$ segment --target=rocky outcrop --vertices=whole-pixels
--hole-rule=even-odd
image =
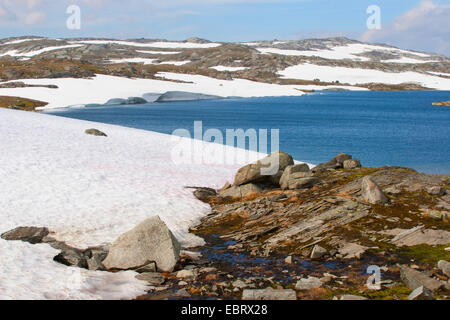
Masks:
[[[384,204],[388,202],[388,199],[383,192],[380,187],[374,180],[372,177],[365,177],[362,181],[362,189],[363,199],[368,202],[372,204]]]
[[[258,185],[251,183],[247,184],[238,186],[232,186],[223,190],[219,191],[219,196],[226,198],[227,197],[233,197],[231,198],[240,197],[245,197],[249,195],[254,193],[258,193],[263,191],[263,188]]]
[[[433,106],[450,106],[450,101],[440,101],[432,103]]]
[[[173,271],[179,257],[180,251],[180,245],[163,221],[158,217],[153,217],[143,222],[133,229],[119,237],[111,246],[108,255],[103,263],[108,270],[130,270],[137,269],[146,265],[151,262],[155,262],[159,271]]]
[[[361,168],[361,163],[359,159],[351,159],[349,160],[345,160],[343,163],[343,168],[346,169],[352,170],[353,169]]]
[[[313,170],[314,172],[318,172],[331,169],[336,169],[343,168],[344,166],[344,162],[352,159],[352,156],[344,153],[341,153],[329,161],[328,162],[317,165]]]
[[[297,165],[292,165],[287,167],[284,171],[280,179],[280,183],[281,188],[285,190],[290,189],[290,186],[294,186],[295,180],[305,178],[311,177],[313,175],[312,174],[308,165],[306,164],[299,164]]]

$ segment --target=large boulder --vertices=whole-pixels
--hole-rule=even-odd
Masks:
[[[374,181],[372,177],[368,176],[362,180],[362,195],[364,200],[372,204],[384,204],[388,202],[389,201],[388,199],[383,192],[378,184]]]
[[[293,180],[293,174],[298,173],[302,173],[302,177],[305,177],[310,176],[310,169],[308,165],[306,164],[299,164],[297,165],[292,165],[287,167],[284,171],[280,179],[279,183],[282,189],[286,190],[289,189],[289,185],[292,178]]]
[[[137,269],[152,262],[155,262],[159,271],[166,272],[172,272],[179,258],[181,248],[179,243],[163,221],[158,217],[153,217],[143,222],[133,229],[119,237],[111,246],[107,258],[103,261],[103,265],[109,270],[132,270]]]
[[[351,159],[349,160],[345,160],[343,163],[343,168],[346,169],[351,170],[359,168],[361,168],[361,163],[359,159]]]
[[[239,169],[235,177],[234,184],[236,186],[238,186],[250,183],[261,183],[265,182],[274,184],[279,185],[281,177],[285,169],[289,166],[294,165],[294,161],[291,155],[281,152],[276,152],[263,159],[253,164],[248,165]]]
[[[311,188],[316,185],[321,184],[321,180],[319,178],[315,177],[304,177],[300,178],[294,178],[289,181],[289,189],[291,190],[304,189]],[[298,173],[293,176],[300,174]]]
[[[426,275],[423,273],[408,267],[402,264],[400,267],[401,278],[405,285],[409,287],[410,289],[415,290],[420,287],[424,286],[423,287],[433,292],[439,289],[443,286],[443,283]]]

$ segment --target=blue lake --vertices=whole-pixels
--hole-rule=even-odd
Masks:
[[[450,91],[411,91],[409,92],[320,92],[299,97],[280,97],[179,102],[138,105],[69,109],[47,112],[55,115],[124,126],[170,134],[175,130],[181,128],[193,131],[194,121],[203,121],[204,130],[215,127],[225,133],[225,129],[280,129],[280,149],[293,155],[295,159],[317,164],[328,160],[341,152],[349,153],[360,159],[364,166],[382,166],[386,165],[411,167],[422,172],[450,174],[450,107],[431,107],[432,102],[450,100]]]

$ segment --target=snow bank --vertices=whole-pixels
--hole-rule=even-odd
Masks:
[[[419,57],[430,57],[428,55],[421,53],[393,48],[373,45],[365,44],[347,44],[349,45],[332,47],[328,49],[318,50],[291,50],[272,48],[257,48],[258,51],[264,54],[275,54],[293,56],[297,56],[320,57],[326,59],[340,60],[343,59],[350,59],[356,61],[370,61],[370,59],[362,56],[357,56],[360,54],[375,51],[379,51],[397,54],[407,54]],[[399,58],[401,59],[388,60],[383,62],[406,63],[420,63],[433,62],[431,61],[426,61],[409,58]]]
[[[189,233],[187,229],[211,211],[209,206],[195,199],[191,191],[184,186],[206,186],[218,188],[232,179],[237,169],[245,163],[229,165],[200,163],[175,165],[171,157],[174,146],[192,146],[193,140],[185,138],[175,142],[171,136],[147,131],[26,112],[0,109],[0,164],[0,197],[2,206],[0,224],[0,233],[21,226],[45,226],[56,232],[57,238],[80,248],[111,242],[149,217],[159,215],[185,246],[202,244],[202,240]],[[51,260],[58,252],[46,244],[36,245],[0,240],[0,299],[109,299],[132,298],[145,292],[145,283],[135,280],[133,272],[115,273],[95,272],[62,266]],[[200,146],[210,151],[224,150],[226,154],[234,153],[242,157],[251,155],[256,159],[265,156],[217,144],[198,142]],[[89,128],[96,128],[108,134],[107,138],[86,135],[84,131]]]
[[[64,46],[57,46],[44,48],[42,49],[29,52],[23,52],[16,50],[12,50],[5,53],[0,54],[0,56],[8,56],[8,55],[12,57],[33,57],[39,55],[43,53],[49,52],[57,50],[75,48],[84,46],[82,45],[66,45]]]
[[[415,82],[429,88],[440,90],[450,90],[450,79],[414,72],[389,73],[371,69],[347,68],[343,67],[321,66],[310,64],[303,64],[290,67],[278,73],[285,78],[309,80],[319,79],[326,82],[340,81],[342,83],[347,83],[353,85],[367,83],[375,83],[398,84],[410,82]]]
[[[59,89],[39,88],[14,88],[0,89],[0,95],[7,96],[16,96],[48,102],[50,104],[43,108],[58,108],[73,105],[97,103],[102,104],[112,98],[118,98],[139,97],[148,92],[159,93],[164,93],[168,91],[182,91],[227,97],[231,96],[248,97],[281,96],[303,95],[300,91],[294,89],[298,86],[285,86],[273,84],[268,84],[239,79],[229,80],[220,80],[203,76],[168,73],[157,73],[161,80],[147,79],[133,79],[102,75],[98,75],[91,79],[75,79],[71,78],[55,79],[29,79],[19,80],[29,84],[42,84],[47,85],[52,84],[57,85]],[[171,81],[163,81],[167,79],[180,80],[193,83],[179,83]]]

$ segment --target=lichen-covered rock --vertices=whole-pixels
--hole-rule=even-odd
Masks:
[[[157,264],[157,269],[161,271],[172,272],[179,258],[180,250],[180,245],[166,225],[159,217],[153,217],[143,222],[133,229],[119,237],[111,246],[107,257],[103,262],[104,266],[109,270],[130,270],[137,269],[153,261]]]
[[[361,163],[359,159],[351,159],[349,160],[345,160],[343,163],[343,168],[346,169],[350,170],[358,168],[361,168]]]
[[[280,179],[279,183],[282,189],[286,190],[289,189],[289,185],[291,180],[294,179],[293,174],[300,173],[302,178],[309,176],[311,176],[310,167],[306,164],[300,164],[296,165],[288,166],[284,171]],[[300,178],[299,174],[296,177],[298,176]]]

